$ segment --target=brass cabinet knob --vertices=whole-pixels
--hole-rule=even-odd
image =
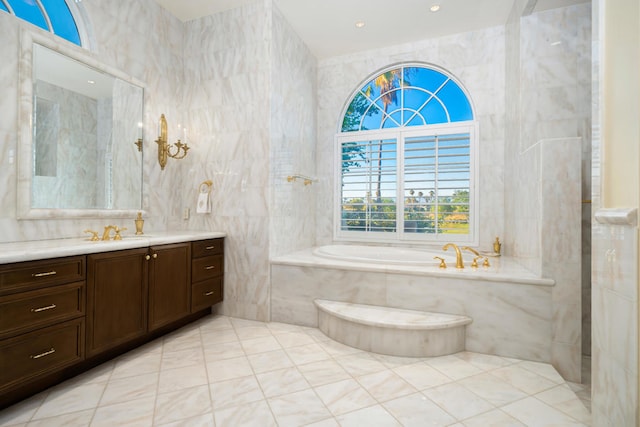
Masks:
[[[144,256],[146,257],[145,258],[146,260],[150,260],[151,258],[152,257],[148,254]]]

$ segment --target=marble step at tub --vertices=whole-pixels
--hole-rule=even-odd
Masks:
[[[473,321],[468,316],[410,310],[316,299],[314,303],[318,308],[318,319],[319,329],[327,336],[341,343],[360,349],[377,353],[405,357],[426,357],[447,355],[465,350],[465,326]]]

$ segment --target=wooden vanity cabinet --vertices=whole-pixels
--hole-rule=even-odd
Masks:
[[[0,407],[20,388],[26,389],[38,381],[79,363],[85,359],[84,334],[85,330],[85,256],[78,256],[47,260],[31,261],[0,265]]]
[[[148,262],[146,258],[148,254],[148,248],[126,250],[93,254],[87,256],[87,339],[86,345],[88,357],[101,353],[145,335],[147,331]]]
[[[191,253],[191,245],[187,243],[181,243],[159,246],[150,247],[149,276],[149,332],[188,316],[191,312],[190,308],[191,298],[191,271],[190,267]]]
[[[217,303],[223,301],[224,263],[224,238],[217,238],[192,242],[192,258],[191,265],[192,277],[191,312],[193,313],[212,306]]]
[[[153,331],[189,316],[191,296],[191,273],[190,269],[191,247],[189,243],[178,243],[144,248],[88,255],[88,281],[87,356],[94,356],[142,337]]]

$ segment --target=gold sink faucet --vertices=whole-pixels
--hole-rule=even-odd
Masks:
[[[115,226],[111,225],[109,225],[104,227],[104,232],[102,236],[102,240],[105,241],[110,240],[110,231],[113,230],[115,231]]]
[[[456,268],[459,269],[464,269],[464,265],[461,252],[459,247],[456,244],[452,243],[448,243],[443,246],[443,250],[447,250],[451,247],[453,247],[456,252]]]

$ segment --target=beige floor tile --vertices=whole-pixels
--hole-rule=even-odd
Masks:
[[[253,375],[253,371],[247,358],[243,356],[234,358],[215,361],[207,364],[207,368],[208,378],[211,383],[216,382]]]
[[[189,366],[180,368],[164,370],[160,372],[158,386],[158,393],[166,393],[194,387],[202,385],[208,385],[208,377],[206,368],[204,364]]]
[[[215,383],[210,386],[211,395],[213,406],[216,411],[226,407],[241,405],[265,399],[263,392],[255,376],[249,376]]]
[[[58,415],[81,411],[97,407],[99,401],[106,386],[106,383],[94,383],[85,385],[72,387],[54,387],[33,416],[33,419],[49,418]]]
[[[494,409],[494,406],[457,383],[450,383],[425,390],[422,393],[458,420],[463,420],[471,417]]]
[[[53,427],[57,426],[72,427],[84,427],[89,425],[95,413],[95,409],[92,408],[87,410],[58,416],[54,417],[37,420],[32,421],[25,425],[28,427]]]
[[[383,402],[417,392],[416,388],[408,383],[392,371],[390,370],[380,372],[357,377],[358,382],[379,402]]]
[[[293,367],[259,374],[255,375],[266,397],[268,398],[299,391],[309,389],[310,387],[309,383],[305,380],[304,376],[299,372],[297,368]]]
[[[330,418],[331,414],[313,390],[309,389],[269,399],[268,400],[279,427],[299,426],[308,424]]]
[[[323,402],[333,415],[341,415],[359,409],[377,404],[376,400],[353,379],[349,379],[317,387],[315,389],[316,394],[320,397]]]
[[[298,365],[325,360],[329,359],[331,357],[315,342],[311,344],[296,347],[286,348],[285,351],[294,364]]]
[[[393,369],[394,372],[417,389],[419,390],[423,390],[452,382],[450,378],[434,368],[424,363],[417,363],[410,365],[404,365]]]
[[[100,427],[125,426],[148,426],[152,425],[154,414],[154,408],[155,396],[118,403],[112,405],[99,407],[96,411],[90,426]]]
[[[140,399],[150,397],[155,397],[157,390],[159,374],[157,373],[146,374],[118,379],[114,379],[108,382],[100,400],[99,406],[105,406],[127,401]]]
[[[358,376],[387,370],[387,367],[369,353],[360,352],[355,354],[337,357],[335,359],[351,376]]]
[[[388,412],[380,405],[377,405],[361,409],[350,413],[339,416],[337,419],[341,427],[360,427],[364,426],[371,427],[388,427],[401,426],[401,424]]]
[[[196,387],[158,395],[155,404],[154,423],[159,424],[177,421],[192,417],[199,416],[212,412],[212,406],[211,404],[209,386],[204,385]]]
[[[284,350],[276,350],[268,352],[251,355],[248,356],[248,360],[256,374],[295,366],[293,363],[288,357]]]
[[[244,350],[247,355],[254,354],[263,353],[282,349],[282,347],[279,343],[272,335],[263,337],[248,339],[242,341],[241,344]]]
[[[240,406],[234,406],[215,411],[214,415],[215,419],[216,427],[278,427],[269,406],[265,400],[250,403]]]
[[[338,363],[333,360],[327,360],[316,362],[300,365],[297,367],[302,374],[313,387],[318,386],[343,380],[352,378]]]
[[[428,427],[434,427],[447,426],[457,420],[446,412],[432,401],[420,393],[417,393],[385,402],[383,405],[403,426]]]

